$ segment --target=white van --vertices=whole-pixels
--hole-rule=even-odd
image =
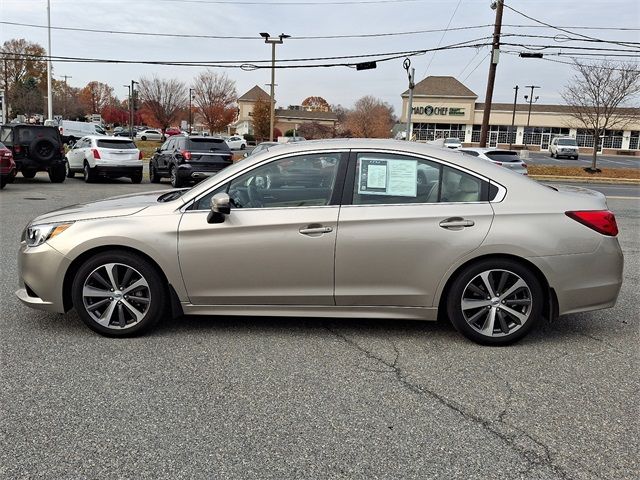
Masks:
[[[65,143],[72,143],[84,136],[91,135],[106,135],[105,130],[100,125],[93,123],[75,121],[65,120],[61,120],[58,125],[62,138]]]

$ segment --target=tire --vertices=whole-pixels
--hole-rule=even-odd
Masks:
[[[246,149],[246,145],[245,144],[241,144],[240,149],[240,150],[244,150]]]
[[[7,181],[7,177],[5,176],[0,176],[0,189],[4,189],[4,188],[8,182]]]
[[[572,159],[577,160],[579,159],[579,156],[573,156]]]
[[[83,167],[84,181],[87,183],[92,183],[95,181],[96,177],[95,173],[92,168],[90,168],[89,164],[85,162]]]
[[[161,179],[155,167],[150,163],[149,166],[149,174],[150,182],[153,183],[160,183]]]
[[[554,158],[554,156],[553,152],[549,151],[551,152],[549,153],[551,158]]]
[[[29,153],[32,158],[37,161],[41,163],[45,163],[51,161],[55,157],[56,153],[56,144],[51,140],[47,138],[35,138],[30,144],[29,149]]]
[[[183,181],[177,177],[177,169],[174,165],[170,166],[170,177],[171,185],[175,188],[181,188],[183,185]]]
[[[488,259],[465,267],[452,283],[446,303],[449,317],[455,328],[467,338],[477,343],[485,345],[507,345],[515,342],[523,337],[539,322],[542,315],[544,300],[543,290],[537,278],[529,269],[514,261],[503,259]],[[488,278],[489,286],[498,292],[488,293],[487,282]]]
[[[66,176],[66,170],[65,163],[60,163],[50,166],[48,170],[48,175],[51,183],[64,183]]]
[[[91,329],[105,336],[122,337],[137,335],[153,327],[164,316],[167,294],[166,282],[148,260],[136,254],[124,251],[114,250],[98,254],[88,259],[79,269],[72,283],[72,296],[73,304],[83,322]],[[115,281],[115,286],[110,279],[109,270]],[[139,286],[132,288],[135,283]]]
[[[143,176],[142,172],[137,172],[139,173],[132,174],[130,177],[132,183],[135,184],[139,184],[142,182]]]
[[[28,179],[32,179],[36,176],[37,170],[33,169],[22,169],[21,172],[23,177]]]
[[[75,176],[75,172],[71,170],[71,169],[67,160],[65,163],[65,167],[66,177],[69,178],[74,178]]]
[[[144,141],[148,140],[147,139],[147,137],[145,136],[141,136],[141,140]]]

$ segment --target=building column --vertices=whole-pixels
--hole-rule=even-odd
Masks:
[[[625,130],[624,132],[623,130],[623,135],[621,149],[625,150],[629,150],[630,148],[630,141],[631,131],[627,130]]]

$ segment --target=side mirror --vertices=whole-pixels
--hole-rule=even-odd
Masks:
[[[225,215],[230,215],[230,196],[226,193],[218,193],[212,197],[211,202],[211,210],[208,215],[207,220],[208,223],[223,223],[225,219]]]

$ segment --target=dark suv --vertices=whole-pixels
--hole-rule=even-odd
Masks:
[[[170,177],[172,186],[177,188],[188,184],[197,182],[214,174],[232,164],[232,154],[224,139],[212,137],[199,137],[173,136],[166,141],[156,152],[151,159],[149,165],[149,174],[151,183],[159,183],[162,177]]]
[[[0,140],[12,153],[17,169],[26,178],[33,178],[38,171],[47,171],[51,182],[56,183],[62,183],[65,179],[65,155],[62,140],[58,128],[51,126],[17,124],[15,125],[3,125],[0,129]]]

